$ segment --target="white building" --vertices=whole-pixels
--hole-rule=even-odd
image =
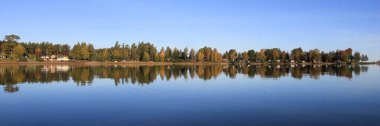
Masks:
[[[70,59],[66,56],[59,56],[61,57],[57,57],[57,61],[69,61]]]

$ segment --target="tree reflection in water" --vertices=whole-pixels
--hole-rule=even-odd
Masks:
[[[29,65],[12,65],[10,66],[0,66],[0,85],[4,86],[4,91],[9,92],[17,92],[20,88],[15,84],[48,84],[54,82],[65,82],[72,80],[80,86],[84,86],[89,85],[93,82],[95,78],[104,78],[113,79],[116,85],[128,83],[133,84],[148,85],[155,81],[158,77],[162,80],[168,80],[181,78],[186,79],[200,78],[204,80],[208,80],[216,78],[222,74],[233,79],[240,74],[253,78],[257,76],[261,78],[270,78],[277,79],[283,77],[291,77],[297,79],[301,79],[305,77],[310,77],[314,79],[319,79],[320,76],[328,75],[329,76],[345,77],[351,79],[355,75],[359,75],[360,73],[368,71],[368,66],[362,65],[323,65],[287,66],[273,65],[251,66],[205,65],[197,66],[193,65],[155,66],[78,66],[56,65],[49,66]]]

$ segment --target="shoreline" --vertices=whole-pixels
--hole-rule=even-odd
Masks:
[[[91,61],[83,61],[63,62],[58,61],[48,62],[39,62],[35,61],[29,62],[6,61],[0,61],[0,65],[86,65],[90,66],[107,65],[115,65],[136,66],[144,66],[165,65],[359,65],[380,64],[375,62],[370,62],[350,63],[328,63],[324,62],[314,63],[307,62],[301,63],[261,63],[257,62],[247,63],[228,63],[224,62],[222,63],[202,62],[150,62],[130,61],[115,62],[111,62],[105,61],[107,62]]]
[[[164,65],[228,65],[228,63],[220,63],[202,62],[147,62],[133,61],[115,62],[108,62],[90,61],[83,61],[65,62],[54,61],[52,62],[35,62],[37,61],[30,62],[26,62],[8,61],[0,61],[0,65],[86,65],[90,66],[107,65],[116,65],[135,66],[145,66]]]

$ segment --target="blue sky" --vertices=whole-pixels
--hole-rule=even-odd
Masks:
[[[166,46],[182,48],[186,47],[193,48],[199,48],[205,46],[211,46],[223,51],[234,48],[240,51],[251,49],[272,48],[276,47],[286,50],[290,50],[297,47],[308,49],[318,48],[327,51],[351,47],[355,50],[368,54],[371,60],[380,60],[380,0],[374,0],[254,0],[63,0],[59,1],[45,0],[2,0],[0,27],[0,37],[9,34],[16,34],[20,36],[22,41],[48,41],[56,43],[66,43],[73,44],[79,42],[93,42],[96,48],[113,46],[116,40],[124,43],[128,43],[144,41],[154,43],[157,47]]]

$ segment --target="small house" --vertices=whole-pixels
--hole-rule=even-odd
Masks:
[[[57,61],[68,61],[71,60],[67,57],[69,56],[59,56],[58,58],[57,56]]]
[[[49,60],[51,58],[48,56],[41,56],[40,58],[45,61]]]

